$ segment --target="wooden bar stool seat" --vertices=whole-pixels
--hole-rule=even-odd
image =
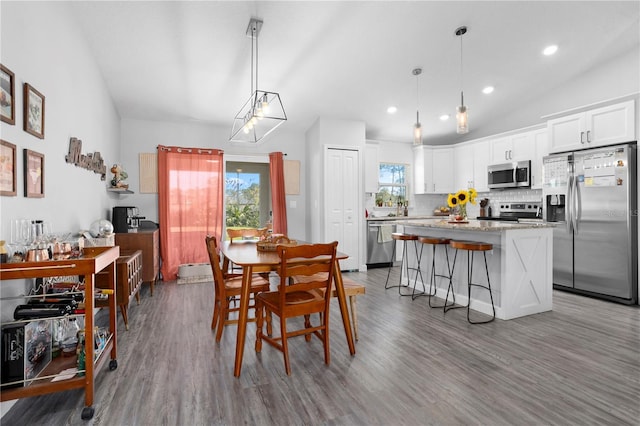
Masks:
[[[458,250],[463,250],[467,251],[467,285],[468,289],[467,316],[468,322],[472,324],[479,324],[491,322],[495,319],[495,307],[492,294],[489,274],[486,256],[486,252],[493,249],[493,245],[489,243],[472,241],[451,240],[449,246],[456,250],[454,258],[453,266],[451,270],[451,278],[452,280],[457,258]],[[493,315],[489,320],[481,321],[472,321],[470,317],[471,287],[477,287],[485,289],[489,291]],[[486,285],[473,282],[473,261],[475,252],[482,252],[483,255],[487,281]],[[453,288],[450,282],[450,284],[445,301],[444,311],[447,312],[448,310],[465,306],[447,306],[449,291],[453,292]]]
[[[416,297],[424,295],[429,297],[429,306],[432,308],[441,308],[446,305],[433,305],[431,300],[433,296],[435,296],[437,292],[437,285],[436,278],[445,278],[448,282],[449,287],[448,290],[453,290],[451,282],[451,270],[448,253],[448,247],[451,241],[449,238],[428,236],[420,236],[417,241],[422,244],[420,253],[420,257],[422,257],[422,250],[427,244],[432,246],[432,258],[429,290],[428,294],[426,291],[422,294],[415,295]],[[436,251],[437,247],[441,247],[444,249],[447,265],[446,275],[441,273],[441,274],[436,273]],[[455,304],[455,295],[454,297],[453,304]]]
[[[394,244],[387,277],[385,284],[385,289],[396,287],[398,287],[398,293],[402,296],[413,296],[415,293],[415,287],[418,275],[422,278],[419,261],[420,259],[417,246],[418,236],[412,234],[398,233],[397,232],[391,234]],[[402,258],[400,268],[400,272],[398,285],[389,285],[390,274],[393,267],[393,262],[395,258],[397,241],[402,241]],[[418,262],[417,267],[410,267],[408,263],[407,242],[409,241],[413,241],[417,262]],[[415,271],[414,288],[412,294],[406,294],[401,292],[401,287],[409,287],[410,278],[409,273],[410,270]],[[402,281],[403,271],[406,271],[407,284],[403,286]]]

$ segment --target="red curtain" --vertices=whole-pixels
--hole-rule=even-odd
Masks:
[[[224,207],[223,200],[224,191],[223,158],[223,151],[210,149],[171,147],[158,145],[158,177],[160,244],[162,263],[161,271],[164,280],[176,279],[179,265],[191,263],[209,263],[205,242],[206,234],[214,235],[220,240],[222,232]]]
[[[287,230],[286,199],[285,192],[283,152],[275,152],[269,154],[270,164],[270,182],[272,197],[273,221],[273,233],[288,235]]]

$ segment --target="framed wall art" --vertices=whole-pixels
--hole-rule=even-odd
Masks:
[[[24,130],[29,133],[41,139],[44,139],[45,111],[45,97],[28,83],[24,83]]]
[[[44,198],[44,156],[43,154],[26,149],[24,149],[24,187],[25,197],[32,198]]]
[[[17,180],[16,171],[17,167],[16,160],[16,146],[4,140],[0,140],[0,196],[17,196]]]
[[[11,124],[15,124],[15,84],[14,73],[0,63],[0,117],[1,121]]]

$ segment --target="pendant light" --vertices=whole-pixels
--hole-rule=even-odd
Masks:
[[[422,73],[422,68],[415,68],[412,72],[413,75],[416,76],[416,97],[417,101],[416,116],[416,123],[414,124],[413,139],[413,145],[418,146],[423,144],[422,135],[422,129],[419,117],[419,80],[418,76]]]
[[[268,135],[287,119],[279,94],[274,92],[259,90],[258,85],[258,37],[264,21],[251,18],[245,34],[252,39],[251,48],[251,95],[235,117],[229,141],[256,143]]]
[[[465,134],[469,132],[468,125],[468,117],[467,108],[464,104],[463,85],[463,72],[462,37],[467,31],[467,26],[461,26],[455,30],[455,35],[460,37],[460,68],[461,102],[457,109],[456,119],[457,125],[457,134]]]

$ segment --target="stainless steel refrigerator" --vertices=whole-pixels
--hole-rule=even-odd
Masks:
[[[543,216],[546,221],[558,223],[554,229],[553,256],[553,282],[555,288],[564,289],[629,304],[638,304],[638,278],[637,151],[635,143],[625,144],[550,155],[543,159]]]

